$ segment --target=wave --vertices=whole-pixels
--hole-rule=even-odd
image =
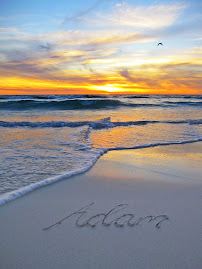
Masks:
[[[2,205],[8,202],[24,195],[34,190],[39,188],[56,182],[60,180],[68,178],[72,176],[81,174],[87,171],[96,163],[97,159],[107,151],[106,149],[97,149],[96,153],[89,164],[84,167],[83,167],[80,169],[71,171],[54,177],[48,178],[42,181],[31,184],[27,186],[11,192],[3,194],[0,198],[0,205]]]
[[[167,123],[168,124],[181,124],[198,125],[202,124],[202,119],[194,119],[180,120],[158,121],[126,121],[119,121],[117,122],[111,121],[110,117],[106,118],[105,118],[95,121],[75,121],[77,122],[71,121],[60,121],[38,122],[34,122],[24,121],[18,122],[0,121],[0,127],[11,128],[15,128],[19,127],[24,128],[24,127],[35,128],[58,128],[67,127],[74,128],[83,126],[87,125],[93,129],[99,129],[110,128],[119,127],[123,126],[123,127],[135,125],[159,124]]]
[[[202,99],[202,95],[185,95],[181,96],[182,95],[178,96],[184,99]]]
[[[2,102],[0,104],[0,109],[22,110],[33,109],[41,109],[39,110],[48,109],[62,110],[83,109],[89,109],[87,108],[94,109],[116,107],[122,105],[122,102],[118,100],[104,100],[100,99],[90,100],[74,99],[71,99],[67,100],[62,100],[58,101],[54,100],[43,101],[35,100],[21,100]]]
[[[14,100],[18,101],[23,100],[55,100],[62,100],[60,99],[67,100],[71,99],[88,98],[104,98],[102,99],[108,98],[108,96],[102,95],[0,95],[0,100]]]
[[[70,99],[66,100],[14,100],[9,100],[5,102],[0,102],[0,110],[32,110],[36,109],[43,110],[49,109],[60,110],[64,110],[97,109],[113,109],[121,107],[129,107],[150,106],[160,106],[160,104],[143,104],[145,103],[136,104],[124,102],[120,100],[114,99],[92,99],[88,100],[84,99]]]
[[[28,99],[27,100],[37,99],[41,100],[39,99],[66,99],[81,98],[85,96],[83,95],[0,95],[0,100],[24,100]]]
[[[23,96],[0,96],[0,110],[12,110],[16,111],[33,110],[82,110],[89,109],[93,110],[100,109],[117,109],[121,107],[135,108],[140,107],[167,107],[196,106],[202,106],[201,96],[179,96],[139,95],[125,95],[117,96],[109,95],[111,96],[95,95],[35,95],[31,96],[25,95]]]
[[[185,144],[198,142],[202,141],[202,138],[200,138],[193,140],[189,140],[174,142],[166,142],[156,143],[141,145],[130,147],[121,147],[109,148],[107,149],[108,151],[121,150],[138,149],[145,148],[149,148],[159,146],[173,145],[180,144]]]
[[[202,106],[202,102],[198,101],[165,101],[164,103],[167,105],[173,105],[177,106],[175,105],[186,106]]]
[[[38,99],[36,98],[42,99],[40,98],[48,99],[61,98],[65,99],[74,98],[117,98],[121,97],[128,98],[172,98],[195,99],[202,99],[202,95],[167,95],[141,94],[137,94],[115,95],[111,94],[107,95],[97,94],[83,94],[77,95],[79,94],[65,95],[56,95],[58,94],[53,95],[49,94],[50,95],[0,95],[0,99],[27,99],[25,98],[32,99]]]
[[[191,140],[175,142],[166,142],[150,144],[139,145],[134,147],[118,147],[105,149],[103,148],[97,149],[97,151],[93,158],[88,166],[86,166],[78,170],[76,170],[56,176],[57,177],[48,178],[42,181],[34,183],[30,185],[14,191],[7,193],[3,194],[0,198],[0,205],[2,205],[10,201],[20,197],[34,190],[56,182],[60,180],[68,178],[72,176],[77,175],[84,173],[90,169],[103,154],[113,150],[122,150],[148,148],[152,147],[169,145],[182,144],[193,143],[197,142],[202,141],[202,139],[194,139],[196,140]]]
[[[125,97],[123,98],[135,99],[139,99],[152,98],[152,96],[146,95],[127,95],[122,97]]]

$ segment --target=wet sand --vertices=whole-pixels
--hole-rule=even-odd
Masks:
[[[101,157],[92,169],[82,175],[78,175],[34,191],[22,197],[12,201],[0,207],[0,261],[2,269],[41,268],[96,269],[127,269],[131,268],[170,269],[199,269],[202,261],[201,249],[202,245],[200,238],[202,217],[201,210],[202,170],[201,166],[202,154],[202,142],[189,144],[166,146],[133,150],[115,151],[109,152]]]

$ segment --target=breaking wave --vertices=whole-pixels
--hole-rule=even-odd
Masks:
[[[177,124],[181,124],[198,125],[202,124],[202,119],[186,120],[181,120],[159,121],[122,121],[114,122],[116,121],[111,121],[110,117],[95,121],[75,121],[77,122],[71,121],[58,121],[40,122],[36,122],[24,121],[18,122],[0,121],[0,127],[13,128],[19,127],[24,128],[24,127],[35,128],[58,128],[67,127],[74,128],[78,127],[85,126],[85,125],[90,127],[93,129],[98,129],[111,128],[125,126],[141,125],[154,124],[160,123]]]
[[[157,96],[152,98],[148,96],[125,96],[119,97],[89,96],[21,96],[17,98],[16,96],[6,96],[8,97],[0,96],[0,110],[17,110],[21,111],[28,110],[84,110],[89,109],[93,110],[100,109],[117,109],[121,107],[129,107],[133,108],[142,107],[154,107],[187,106],[198,107],[202,106],[202,102],[201,102],[199,97],[193,97],[192,96],[193,100],[188,99],[188,97],[180,97],[177,101],[169,100],[167,100],[171,98],[161,99]]]
[[[76,170],[59,175],[55,177],[45,179],[39,182],[34,183],[25,187],[19,189],[8,193],[6,193],[0,197],[0,205],[2,205],[8,202],[24,195],[34,190],[56,182],[60,180],[68,178],[72,176],[77,175],[84,173],[90,169],[96,162],[99,158],[100,156],[109,151],[116,150],[137,149],[146,148],[169,145],[182,144],[192,143],[202,141],[202,139],[197,139],[191,140],[176,142],[167,142],[148,144],[135,146],[133,147],[117,147],[105,149],[98,149],[97,153],[94,157],[89,164],[81,169]]]
[[[0,196],[0,205],[23,195],[33,190],[71,176],[83,173],[92,167],[101,155],[111,150],[118,150],[142,148],[176,144],[192,143],[202,141],[202,120],[201,116],[202,96],[175,96],[127,95],[123,96],[81,95],[39,95],[31,96],[25,95],[23,96],[0,96],[0,105],[1,115],[0,126],[2,134],[1,165],[2,174],[0,187],[4,194]]]
[[[151,106],[159,106],[159,104],[137,104],[129,103],[122,101],[114,99],[94,99],[88,100],[84,99],[80,99],[58,100],[48,100],[49,101],[43,100],[9,100],[5,102],[1,102],[0,105],[0,110],[34,110],[74,110],[91,109],[95,110],[96,109],[113,109],[121,107],[130,107]]]

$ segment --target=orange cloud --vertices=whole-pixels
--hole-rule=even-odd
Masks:
[[[142,65],[141,68],[137,68],[134,70],[131,68],[114,69],[114,72],[109,73],[109,72],[100,74],[89,72],[85,69],[79,72],[75,70],[69,71],[53,72],[53,77],[49,73],[49,78],[45,78],[39,79],[33,76],[27,77],[12,76],[8,77],[1,77],[1,86],[0,84],[1,94],[11,94],[15,90],[19,89],[19,93],[22,93],[22,88],[24,94],[38,94],[42,92],[45,94],[51,94],[55,91],[55,94],[74,94],[78,93],[82,94],[95,93],[118,93],[122,94],[126,93],[165,94],[202,94],[201,77],[200,71],[201,65],[197,65],[192,63],[180,63],[172,62],[170,63],[156,63],[149,67]],[[194,72],[190,73],[191,68],[196,70]]]
[[[0,88],[1,94],[13,94],[13,92],[21,94],[37,94],[42,93],[47,94],[100,93],[148,93],[155,94],[159,93],[166,94],[201,94],[201,69],[202,63],[200,47],[196,45],[192,47],[181,49],[169,49],[169,45],[159,48],[156,43],[159,39],[167,35],[171,37],[173,30],[172,26],[185,7],[179,4],[137,7],[128,5],[124,2],[114,6],[111,13],[97,14],[96,19],[83,19],[83,30],[65,30],[35,35],[24,32],[15,27],[0,28],[0,40],[2,44],[0,51]],[[176,31],[179,35],[182,28],[176,26]],[[90,22],[89,26],[85,30],[85,24]],[[184,30],[186,25],[182,25]]]

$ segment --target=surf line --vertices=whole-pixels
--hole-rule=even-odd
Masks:
[[[55,226],[60,224],[67,219],[73,216],[77,216],[78,217],[76,221],[76,226],[81,227],[89,226],[90,227],[95,227],[99,224],[106,226],[114,225],[116,227],[122,227],[126,226],[133,227],[138,225],[144,222],[148,222],[148,223],[156,221],[155,226],[156,228],[160,228],[161,224],[170,218],[166,215],[150,215],[138,218],[139,219],[135,220],[135,215],[131,213],[129,213],[123,214],[123,210],[127,208],[129,204],[118,204],[118,205],[114,207],[106,213],[99,213],[90,217],[88,217],[84,221],[84,219],[88,213],[87,210],[94,205],[94,202],[89,204],[74,212],[53,224],[42,229],[43,231],[48,230],[54,227]]]

